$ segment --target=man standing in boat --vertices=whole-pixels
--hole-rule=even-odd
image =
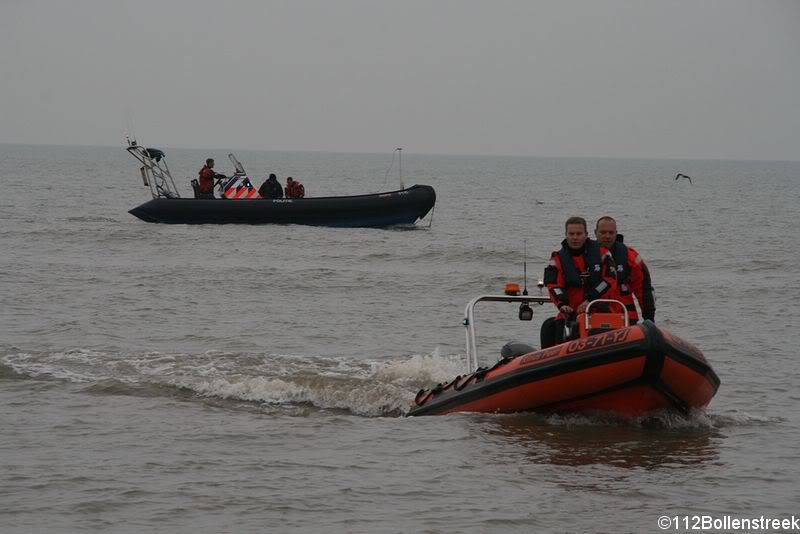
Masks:
[[[589,240],[585,218],[573,216],[566,220],[565,227],[566,238],[562,242],[561,249],[552,253],[550,261],[544,272],[544,282],[548,288],[551,300],[559,311],[555,318],[546,320],[542,326],[541,335],[542,348],[556,344],[562,341],[565,322],[577,313],[582,313],[591,301],[602,298],[617,298],[616,266],[609,250],[596,241]]]
[[[655,298],[649,268],[637,251],[633,248],[624,244],[622,235],[617,233],[617,225],[615,219],[610,216],[603,216],[596,222],[595,235],[598,242],[610,251],[616,264],[619,293],[619,299],[626,307],[630,324],[636,324],[639,318],[634,300],[634,294],[641,310],[641,315],[644,320],[654,321],[655,309]]]
[[[225,176],[217,173],[213,170],[215,162],[213,158],[208,158],[204,167],[199,172],[199,188],[200,198],[214,199],[214,193],[215,179],[224,177]]]

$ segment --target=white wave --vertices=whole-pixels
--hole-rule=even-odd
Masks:
[[[359,415],[374,416],[403,413],[407,412],[411,399],[410,392],[391,385],[365,381],[315,379],[309,381],[295,382],[274,378],[240,376],[240,377],[223,377],[210,380],[182,379],[171,381],[172,385],[193,391],[201,396],[274,404],[294,404],[307,403],[321,409],[337,409],[346,410]]]
[[[389,362],[381,361],[366,362],[347,358],[287,358],[271,356],[261,365],[248,371],[260,374],[268,368],[271,376],[244,374],[242,369],[235,375],[228,375],[205,379],[200,373],[168,381],[173,385],[194,391],[200,395],[273,404],[292,404],[307,403],[321,409],[339,409],[366,416],[394,415],[407,413],[417,389],[441,381],[450,380],[464,370],[463,357],[456,355],[442,357],[437,349],[428,355],[415,355],[406,360]]]
[[[414,355],[407,359],[396,361],[368,361],[352,358],[313,356],[247,354],[210,351],[200,354],[166,353],[153,352],[134,354],[123,354],[81,349],[38,354],[20,353],[5,356],[2,360],[17,373],[35,378],[45,377],[80,383],[100,382],[110,379],[129,384],[162,384],[189,390],[203,396],[272,404],[310,404],[321,409],[339,409],[366,416],[396,415],[407,412],[414,395],[419,388],[450,380],[465,371],[462,355],[441,356],[437,347],[431,354]]]
[[[449,381],[459,374],[466,373],[465,359],[463,355],[441,356],[438,347],[429,355],[414,355],[408,360],[392,362],[376,362],[373,366],[373,377],[381,381],[390,382],[396,381],[405,383],[411,381],[421,384]]]
[[[734,410],[728,413],[712,414],[708,416],[713,423],[715,427],[738,426],[753,426],[770,425],[782,422],[784,418],[776,416],[770,417],[751,414]]]
[[[739,414],[733,415],[710,413],[703,410],[695,410],[688,414],[683,414],[673,411],[661,411],[651,414],[635,418],[626,418],[606,413],[588,413],[556,414],[545,416],[545,422],[557,426],[601,426],[611,424],[621,424],[646,427],[655,427],[668,430],[709,430],[716,429],[726,426],[743,426],[755,424],[770,424],[775,422],[777,418],[764,418],[747,414]]]
[[[200,354],[151,352],[127,354],[78,348],[51,352],[17,352],[0,356],[0,361],[18,375],[38,379],[53,379],[76,383],[92,383],[113,380],[127,384],[159,384],[184,388],[205,396],[279,405],[308,404],[320,409],[336,409],[367,416],[406,414],[417,390],[448,381],[465,372],[464,359],[460,354],[442,355],[437,347],[429,354],[417,354],[402,360],[364,360],[357,357],[336,357],[208,351]],[[698,412],[687,416],[667,411],[625,423],[669,429],[716,429],[731,426],[753,426],[772,425],[784,420],[779,417],[760,416],[732,409],[721,411],[716,409],[711,412]],[[619,419],[601,415],[553,415],[546,418],[547,423],[559,426],[588,426],[620,423]]]
[[[694,410],[689,414],[685,414],[669,411],[664,411],[645,417],[640,418],[636,421],[643,426],[655,426],[666,429],[712,429],[716,427],[713,419],[704,410]]]
[[[235,399],[248,401],[281,404],[287,403],[302,402],[306,400],[308,396],[305,387],[299,386],[280,379],[269,379],[262,377],[242,377],[238,379],[230,379],[222,377],[207,381],[194,379],[184,378],[169,381],[170,385],[191,390],[203,396],[212,396],[227,399]]]
[[[64,352],[58,352],[45,355],[41,355],[22,352],[4,356],[2,362],[12,368],[15,373],[33,378],[47,378],[79,383],[104,380],[110,377],[109,371],[99,363],[101,354],[86,350],[78,349]]]

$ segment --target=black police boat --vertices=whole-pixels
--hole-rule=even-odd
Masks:
[[[142,164],[140,171],[145,186],[149,187],[153,198],[128,212],[146,222],[174,224],[292,224],[337,227],[384,227],[415,224],[433,210],[437,197],[432,186],[417,185],[390,192],[345,196],[271,199],[261,199],[242,165],[232,153],[228,155],[235,168],[233,176],[220,178],[216,184],[222,198],[217,199],[199,198],[196,181],[192,184],[195,190],[195,198],[181,198],[167,165],[164,152],[158,149],[144,147],[129,138],[127,151]]]

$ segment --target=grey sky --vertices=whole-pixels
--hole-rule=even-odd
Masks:
[[[417,153],[508,154],[551,156],[666,157],[800,160],[800,1],[506,1],[367,0],[285,1],[79,1],[0,0],[0,142],[121,145],[127,132],[149,144],[176,147],[387,152],[398,146]]]

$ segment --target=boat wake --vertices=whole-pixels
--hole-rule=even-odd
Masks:
[[[150,352],[125,354],[82,349],[49,352],[24,352],[16,350],[0,354],[0,379],[17,380],[59,381],[79,385],[86,394],[99,396],[114,395],[173,398],[216,404],[231,409],[304,416],[328,412],[345,413],[368,417],[394,417],[407,415],[418,389],[432,387],[464,371],[464,354],[441,355],[437,348],[428,354],[413,355],[404,359],[364,360],[355,358],[211,351],[199,354]],[[735,426],[768,426],[780,422],[780,418],[764,418],[741,412],[683,414],[664,412],[633,420],[622,420],[608,414],[526,415],[550,427],[587,427],[603,425],[631,425],[657,429],[713,429]],[[488,415],[493,418],[512,417]]]
[[[279,411],[291,414],[330,410],[371,417],[403,416],[407,413],[417,389],[434,384],[455,372],[462,371],[463,355],[439,356],[438,351],[425,355],[415,355],[403,361],[372,361],[347,358],[309,357],[276,354],[232,353],[212,351],[201,354],[161,353],[119,354],[82,349],[41,353],[17,352],[0,356],[0,378],[28,380],[60,381],[83,385],[86,392],[95,395],[118,395],[193,398],[209,402],[222,402],[232,406],[258,407],[269,412]]]
[[[730,426],[732,420],[723,415],[713,414],[703,411],[694,411],[688,414],[684,414],[673,411],[662,411],[645,416],[633,418],[623,418],[610,413],[560,414],[541,416],[542,420],[548,424],[557,427],[593,427],[609,425],[614,426],[622,425],[636,427],[649,430],[712,430]],[[757,417],[741,419],[738,424],[745,425],[758,421]]]

